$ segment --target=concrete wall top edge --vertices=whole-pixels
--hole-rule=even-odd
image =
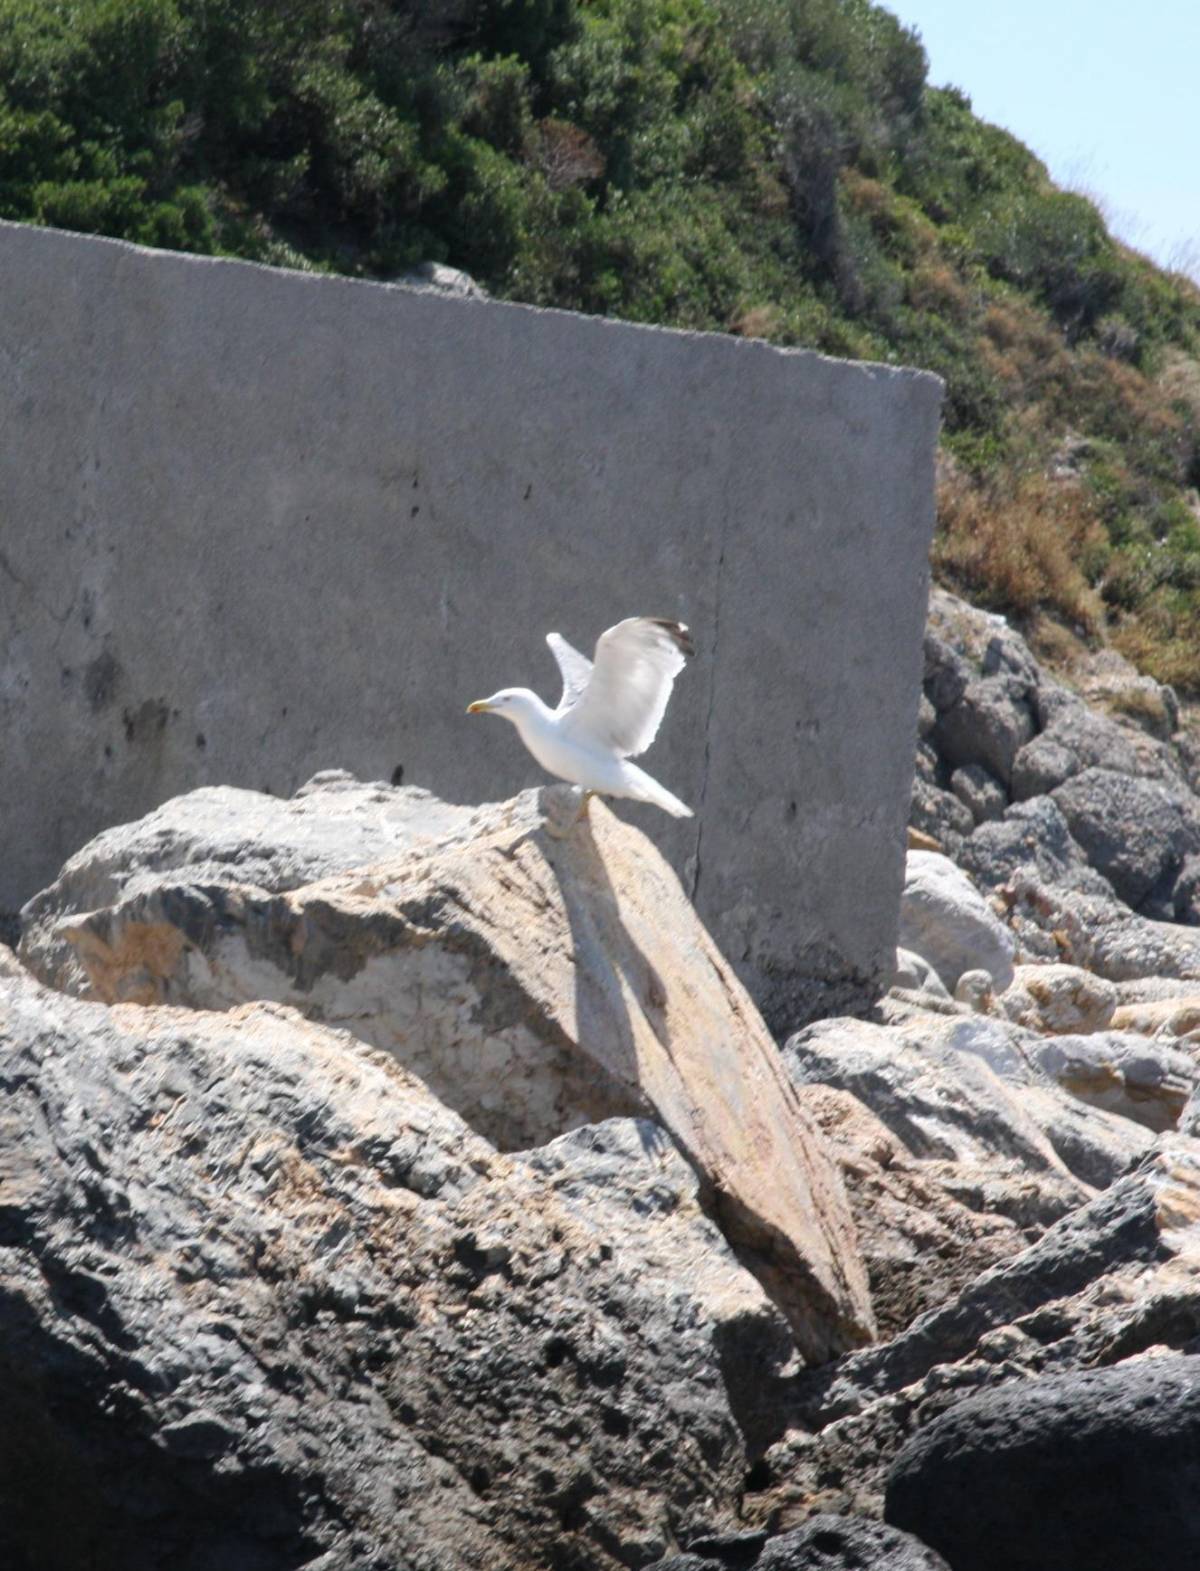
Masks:
[[[565,319],[600,332],[617,330],[665,337],[686,344],[704,343],[720,355],[766,355],[780,362],[803,361],[874,381],[895,382],[918,388],[937,410],[944,395],[944,380],[929,370],[883,362],[849,360],[807,348],[772,345],[765,340],[706,330],[684,329],[492,298],[453,297],[434,288],[393,281],[354,278],[345,275],[302,271],[236,258],[163,250],[120,239],[0,219],[0,235],[30,236],[30,244],[81,243],[147,259],[166,258],[196,268],[238,271],[258,280],[274,279],[292,286],[319,286],[388,293],[428,303],[422,307],[452,311],[490,309],[523,314],[536,318]]]

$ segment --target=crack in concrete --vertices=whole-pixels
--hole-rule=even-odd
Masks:
[[[701,873],[701,855],[703,835],[704,810],[708,787],[711,747],[711,727],[715,706],[715,695],[720,637],[721,590],[725,555],[725,539],[728,511],[727,507],[723,510],[721,524],[721,541],[716,570],[714,592],[712,653],[708,700],[704,731],[704,757],[700,793],[696,811],[696,836],[693,857],[693,872],[690,898],[695,904]]]

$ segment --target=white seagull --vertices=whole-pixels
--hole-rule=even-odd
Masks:
[[[580,817],[586,814],[590,796],[597,794],[651,803],[677,817],[691,817],[693,811],[630,760],[647,750],[657,734],[677,675],[694,649],[686,625],[670,620],[633,616],[618,623],[599,636],[593,664],[554,631],[546,640],[559,666],[565,687],[557,709],[551,710],[533,691],[509,687],[468,706],[468,714],[493,713],[513,722],[530,754],[550,773],[584,788]]]

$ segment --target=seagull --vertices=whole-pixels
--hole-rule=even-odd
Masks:
[[[692,817],[692,810],[630,760],[648,749],[658,732],[676,677],[695,650],[686,625],[667,619],[634,616],[618,623],[600,635],[592,663],[555,631],[545,638],[560,668],[564,686],[559,706],[552,711],[533,691],[508,687],[467,707],[467,714],[494,713],[514,723],[528,751],[545,770],[584,789],[579,818],[585,818],[593,794],[651,803],[677,817]]]

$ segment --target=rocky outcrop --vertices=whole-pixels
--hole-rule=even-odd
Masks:
[[[956,1571],[1126,1571],[1139,1564],[1181,1568],[1200,1564],[1200,1516],[1194,1506],[1200,1471],[1200,1359],[1146,1356],[1117,1366],[1020,1381],[967,1398],[923,1428],[902,1451],[888,1480],[887,1519],[920,1534],[942,1551]]]
[[[662,1123],[703,1177],[714,1214],[790,1317],[805,1355],[824,1358],[872,1334],[869,1297],[840,1175],[794,1093],[755,1007],[698,921],[677,880],[644,836],[595,803],[588,822],[572,825],[579,798],[561,786],[475,810],[432,808],[425,793],[337,780],[310,782],[293,809],[245,791],[225,797],[225,823],[210,840],[208,826],[217,806],[205,792],[199,826],[190,825],[187,797],[122,836],[114,831],[75,857],[56,886],[30,908],[23,954],[48,982],[71,986],[81,968],[89,997],[220,1010],[258,998],[284,1003],[392,1054],[495,1145],[507,1150],[541,1144],[578,1125],[616,1116],[650,1116]],[[328,840],[309,840],[323,801],[352,824],[342,871],[301,883],[315,863],[329,869]],[[283,824],[288,837],[277,854],[261,853]],[[77,899],[107,896],[100,909],[78,909]],[[168,854],[160,849],[162,819],[170,826]]]
[[[492,1568],[642,1565],[690,1538],[738,1529],[737,1504],[753,1452],[756,1395],[793,1357],[790,1328],[702,1210],[697,1176],[659,1125],[624,1119],[573,1132],[530,1154],[500,1154],[388,1056],[275,1004],[251,1004],[224,1014],[77,1002],[43,989],[8,961],[0,978],[4,1280],[0,1324],[5,1400],[0,1558],[6,1566],[166,1567]]]
[[[760,1491],[748,1505],[781,1526],[818,1508],[881,1513],[891,1467],[912,1438],[967,1397],[1041,1376],[1111,1365],[1154,1349],[1192,1350],[1200,1336],[1200,1142],[1175,1134],[1165,1138],[1131,1173],[1045,1231],[1035,1242],[980,1274],[886,1343],[845,1357],[827,1369],[799,1376],[792,1389],[793,1427],[767,1454],[759,1469]],[[1140,1571],[1142,1560],[1120,1561],[1121,1571]],[[914,1528],[916,1519],[895,1519]]]

